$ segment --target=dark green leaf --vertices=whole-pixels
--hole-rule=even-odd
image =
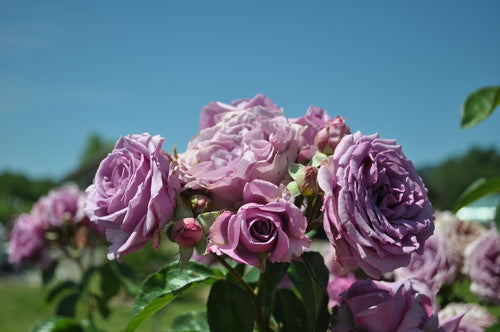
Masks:
[[[305,166],[301,164],[291,163],[290,162],[288,169],[289,173],[293,180],[295,180],[298,174],[299,173],[300,173]]]
[[[215,220],[221,213],[221,211],[212,211],[214,212],[209,212],[203,213],[197,216],[196,219],[200,224],[202,226],[204,234],[209,232],[210,228]]]
[[[118,293],[120,285],[120,281],[109,262],[101,266],[99,270],[101,278],[100,283],[100,287],[103,294],[106,300],[110,299]]]
[[[324,270],[319,264],[316,254],[310,255],[303,260],[308,263],[297,262],[293,262],[288,272],[291,279],[299,293],[306,311],[308,323],[308,331],[325,331],[328,325],[329,317],[327,307],[328,299],[325,288],[320,283],[324,285]]]
[[[211,332],[252,332],[254,323],[254,311],[251,300],[248,294],[240,288],[227,280],[222,279],[214,283],[210,292],[207,303],[207,317]]]
[[[30,332],[83,332],[83,330],[79,323],[76,319],[67,317],[49,317],[47,318],[43,318],[37,321],[34,326],[30,330]]]
[[[94,274],[97,270],[97,268],[96,267],[92,267],[88,269],[87,269],[83,275],[81,279],[79,287],[80,287],[80,291],[82,296],[86,296],[89,289],[90,281],[94,275]]]
[[[94,298],[96,301],[98,309],[102,317],[106,318],[109,316],[110,312],[110,310],[107,303],[107,299],[103,296],[101,296],[95,295]]]
[[[46,302],[51,302],[58,296],[62,293],[69,290],[74,291],[78,289],[78,284],[70,280],[66,280],[59,283],[54,286],[49,292],[46,298]]]
[[[193,217],[193,212],[191,209],[185,202],[180,195],[177,195],[177,197],[176,202],[177,200],[175,215],[176,220],[180,220],[184,218],[188,218]]]
[[[175,318],[170,329],[167,330],[167,332],[209,332],[209,328],[207,320],[207,315],[206,311],[189,311]]]
[[[305,309],[301,301],[297,297],[293,291],[289,289],[278,289],[276,293],[276,305],[274,311],[274,316],[281,326],[280,331],[285,332],[298,332],[307,331],[308,327],[308,322]]]
[[[477,90],[467,97],[461,109],[461,128],[468,128],[473,126],[482,121],[491,115],[496,106],[500,104],[500,86],[494,86],[492,87],[488,87]]]
[[[455,213],[461,208],[469,204],[482,197],[493,193],[500,192],[500,177],[499,177],[489,179],[481,178],[475,181],[460,195],[455,204],[454,211]]]
[[[75,315],[76,305],[80,294],[78,293],[72,293],[72,294],[65,296],[59,303],[56,310],[56,314],[62,316],[71,317],[75,317]]]
[[[326,289],[328,282],[329,276],[329,272],[325,265],[324,260],[322,255],[317,252],[305,252],[301,257],[314,278],[323,289]]]
[[[48,268],[44,269],[42,269],[42,279],[43,285],[46,285],[53,279],[55,271],[57,267],[58,263],[58,261],[53,261]]]
[[[83,332],[107,332],[104,330],[100,329],[96,326],[95,326],[93,322],[87,319],[85,319],[80,321],[80,325],[83,330]]]
[[[277,288],[279,284],[282,280],[286,273],[290,263],[272,263],[268,262],[266,269],[261,276],[261,280],[259,281],[258,300],[257,306],[262,312],[264,321],[268,321],[275,304],[275,293]]]
[[[140,290],[135,299],[132,319],[127,326],[126,331],[133,331],[146,319],[170,302],[188,288],[201,283],[211,282],[221,277],[220,272],[200,264],[190,261],[182,272],[180,270],[177,262],[173,262],[164,267],[157,272],[148,276],[142,285]]]

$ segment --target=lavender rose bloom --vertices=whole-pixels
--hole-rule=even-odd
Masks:
[[[254,179],[260,179],[279,184],[287,175],[288,164],[296,159],[298,151],[298,141],[299,129],[284,117],[282,111],[263,103],[256,103],[246,102],[244,110],[240,110],[233,106],[228,105],[231,111],[216,113],[210,117],[202,115],[201,131],[188,144],[187,151],[179,156],[181,179],[187,189],[208,191],[211,196],[214,209],[218,210],[232,207],[242,199],[242,189],[244,185]]]
[[[152,136],[148,134],[122,136],[116,144],[114,149],[100,164],[92,185],[87,188],[88,195],[85,208],[86,213],[92,221],[106,228],[106,237],[112,244],[108,251],[108,259],[115,259],[132,252],[144,246],[148,240],[153,238],[153,246],[157,248],[160,238],[160,232],[164,226],[171,218],[175,212],[176,196],[180,188],[179,182],[169,155],[160,148],[164,140],[159,136]]]
[[[259,256],[267,256],[270,262],[290,262],[293,258],[298,257],[307,249],[311,240],[305,236],[307,221],[300,210],[290,201],[280,197],[280,188],[273,184],[259,179],[245,185],[243,196],[246,203],[238,209],[236,215],[229,211],[223,212],[215,221],[210,230],[209,242],[207,251],[220,255],[225,254],[238,262],[261,267]]]
[[[331,273],[329,277],[329,281],[327,287],[327,293],[329,298],[328,307],[335,307],[341,305],[342,301],[341,294],[345,291],[350,288],[351,285],[357,281],[356,277],[351,273],[344,276],[336,275]]]
[[[324,193],[323,207],[324,219],[324,229],[330,241],[336,250],[339,263],[348,269],[358,264],[370,277],[379,278],[382,273],[390,272],[399,267],[408,265],[413,251],[422,254],[425,240],[433,234],[433,209],[426,195],[427,191],[421,179],[416,172],[414,166],[403,154],[400,146],[396,145],[394,140],[380,139],[377,134],[365,136],[358,132],[351,135],[344,136],[333,154],[330,166],[321,166],[318,177],[319,184]]]
[[[310,106],[304,116],[299,118],[290,119],[290,122],[303,126],[301,133],[299,142],[300,148],[298,159],[298,163],[306,162],[312,158],[317,149],[314,143],[315,138],[319,131],[326,126],[326,124],[330,121],[330,117],[326,111],[319,107],[315,106]]]
[[[67,185],[52,190],[45,196],[41,197],[33,207],[32,212],[33,216],[38,219],[45,229],[52,227],[61,227],[65,222],[73,223],[77,223],[85,219],[85,216],[82,209],[82,203],[85,199],[85,194],[75,185]]]
[[[10,240],[8,250],[9,258],[9,262],[18,264],[33,261],[42,261],[42,264],[46,265],[48,258],[44,242],[44,232],[42,224],[30,214],[21,214],[16,220],[10,235]]]
[[[493,304],[500,304],[500,236],[494,227],[467,246],[465,251],[464,272],[469,275],[472,281],[470,289],[472,292],[480,296],[484,300]]]
[[[482,332],[487,328],[495,324],[497,320],[493,315],[489,313],[487,309],[475,303],[449,303],[445,308],[439,311],[438,315],[440,322],[445,322],[458,316],[462,316],[458,330],[460,332]]]
[[[455,278],[457,271],[456,265],[454,264],[452,252],[447,242],[448,240],[442,233],[438,231],[426,241],[423,253],[421,254],[413,253],[411,259],[410,263],[407,267],[403,267],[395,270],[395,275],[398,280],[413,278],[417,278],[422,279],[438,287],[444,284],[453,282]]]
[[[344,332],[351,331],[356,327],[372,332],[383,332],[392,331],[396,332],[439,331],[452,331],[456,329],[439,329],[437,316],[433,313],[433,308],[431,300],[427,295],[420,293],[413,288],[411,281],[389,283],[370,280],[362,280],[354,283],[347,291],[342,294],[343,303],[339,310],[336,318],[338,323],[333,326],[332,331]]]

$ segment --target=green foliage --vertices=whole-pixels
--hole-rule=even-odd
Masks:
[[[206,311],[198,310],[200,311],[189,311],[177,317],[176,318],[167,332],[209,332],[209,328],[207,320],[207,315]]]
[[[56,316],[56,317],[43,318],[37,321],[34,326],[30,330],[30,332],[85,332],[81,325],[77,320],[73,318]]]
[[[467,205],[484,196],[494,193],[500,192],[500,177],[496,177],[488,180],[484,178],[481,178],[475,181],[460,195],[455,204],[454,211],[455,213],[461,208]]]
[[[500,177],[500,154],[493,147],[489,148],[471,148],[465,155],[449,158],[443,162],[436,166],[423,168],[419,169],[419,173],[422,177],[426,186],[429,190],[429,196],[434,207],[441,210],[452,210],[458,197],[461,195],[470,184],[479,178],[488,178]]]
[[[326,288],[328,280],[328,270],[324,264],[322,256],[316,252],[303,253],[303,262],[293,262],[290,267],[288,274],[299,294],[304,308],[306,312],[308,331],[326,331],[329,320],[329,314],[327,310],[328,297],[326,292]]]
[[[142,285],[140,290],[135,299],[132,319],[127,326],[126,331],[133,331],[146,319],[151,316],[178,296],[183,292],[193,286],[203,283],[209,283],[221,277],[221,273],[217,270],[212,269],[197,263],[189,262],[185,268],[181,271],[178,266],[178,262],[172,262],[159,270],[159,271],[147,277]]]
[[[276,305],[274,311],[274,315],[277,321],[283,327],[279,330],[282,332],[300,332],[308,330],[306,311],[302,302],[291,289],[279,289],[276,293]]]
[[[275,293],[276,289],[288,270],[290,263],[268,263],[264,272],[260,277],[257,302],[256,306],[262,313],[263,321],[268,322],[275,305]]]
[[[491,115],[496,106],[500,105],[500,86],[494,86],[492,87],[488,87],[477,90],[468,96],[463,105],[461,111],[461,127],[465,129],[474,126]]]
[[[212,332],[251,332],[253,329],[255,315],[252,301],[246,292],[228,280],[219,280],[213,284],[207,302],[207,313],[208,323]]]
[[[36,202],[40,196],[47,194],[49,190],[57,185],[55,181],[48,179],[33,180],[24,175],[8,172],[0,173],[0,222],[5,222],[16,217],[18,215],[23,212],[30,212],[32,204]]]

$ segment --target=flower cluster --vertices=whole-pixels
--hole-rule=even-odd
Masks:
[[[498,303],[500,293],[498,265],[500,242],[497,230],[484,231],[481,227],[441,214],[435,231],[433,210],[424,183],[396,141],[352,131],[343,116],[332,117],[323,109],[312,105],[302,117],[289,119],[277,105],[261,94],[251,99],[240,99],[229,104],[214,102],[203,108],[200,116],[199,131],[190,141],[185,152],[171,155],[162,149],[164,138],[146,133],[121,137],[111,152],[100,164],[83,205],[81,194],[67,187],[65,193],[51,193],[34,206],[32,215],[22,215],[14,227],[11,243],[11,260],[33,259],[44,248],[43,232],[71,220],[76,223],[83,219],[81,205],[92,225],[104,231],[109,243],[108,258],[121,261],[124,256],[138,250],[150,241],[157,250],[164,235],[179,246],[180,269],[186,267],[191,259],[208,265],[216,260],[231,272],[239,286],[250,293],[257,316],[259,312],[261,285],[250,285],[237,273],[246,269],[240,265],[235,270],[225,260],[251,266],[262,276],[269,266],[293,267],[280,285],[311,281],[315,292],[322,287],[326,297],[315,304],[327,305],[331,331],[458,331],[461,315],[443,315],[440,323],[435,298],[440,288],[452,282],[463,273],[472,279],[471,291],[492,303]],[[324,264],[311,251],[312,238],[321,227],[328,241]],[[278,293],[294,303],[307,300],[308,295],[285,292]],[[256,317],[260,330],[270,314],[268,309],[263,317]],[[309,278],[301,279],[295,273],[314,270]],[[314,310],[307,308],[309,324]],[[276,319],[280,325],[282,317],[279,312]]]
[[[96,225],[90,222],[83,212],[83,206],[85,202],[85,194],[74,185],[67,185],[51,190],[46,196],[42,196],[34,205],[30,214],[23,214],[19,216],[15,222],[11,235],[8,249],[10,262],[15,263],[40,262],[45,269],[51,264],[46,237],[46,233],[52,233],[51,242],[57,245],[62,245],[67,239],[61,239],[69,233],[62,230],[67,227],[74,227],[71,236],[75,237],[76,244],[84,247],[86,239],[84,235],[79,229],[90,230],[98,234],[102,234],[103,229]]]

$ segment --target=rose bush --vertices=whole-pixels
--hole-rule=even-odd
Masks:
[[[347,268],[351,268],[358,264],[370,277],[379,278],[384,272],[390,272],[399,267],[408,265],[413,252],[422,254],[425,241],[433,232],[433,209],[427,197],[427,190],[411,162],[403,154],[400,146],[396,145],[394,140],[380,139],[377,134],[365,136],[359,132],[344,137],[334,151],[330,166],[321,166],[317,180],[324,193],[323,211],[324,215],[324,229],[331,243],[336,249],[339,262]]]
[[[113,150],[100,164],[92,185],[87,188],[88,195],[85,210],[91,221],[105,228],[106,232],[106,237],[112,244],[108,251],[108,259],[120,259],[122,255],[130,253],[144,246],[149,240],[153,238],[153,246],[157,248],[159,244],[161,230],[174,214],[176,203],[176,196],[180,188],[179,180],[173,169],[173,164],[169,155],[161,149],[164,139],[159,136],[152,136],[146,133],[139,135],[131,135],[119,138]]]
[[[44,232],[43,225],[35,218],[29,214],[21,214],[16,220],[10,235],[10,240],[8,249],[9,259],[11,263],[19,264],[29,262],[38,261],[42,262],[42,265],[47,266],[50,261],[47,254],[44,242]]]

